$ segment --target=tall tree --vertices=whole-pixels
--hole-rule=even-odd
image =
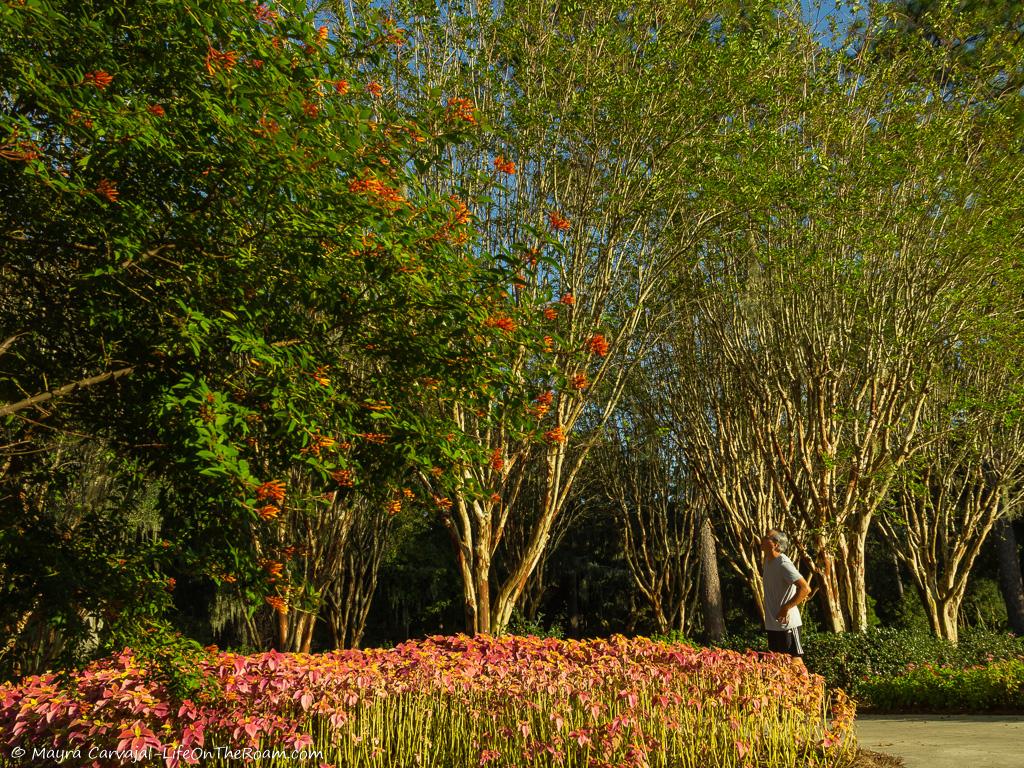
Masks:
[[[700,525],[699,556],[701,572],[700,595],[705,640],[709,642],[721,641],[726,632],[724,613],[723,595],[718,570],[717,546],[710,518],[706,515]]]
[[[604,491],[612,505],[622,533],[623,552],[636,588],[653,617],[654,627],[663,634],[672,630],[682,633],[694,627],[696,617],[688,610],[696,600],[699,586],[698,547],[703,498],[690,473],[687,462],[670,434],[658,424],[651,409],[645,406],[646,393],[627,393],[607,431],[605,443],[595,450],[593,458],[601,468]]]
[[[740,399],[781,506],[790,506],[808,537],[808,561],[818,578],[827,626],[834,630],[867,628],[867,605],[864,578],[864,547],[870,522],[889,496],[894,474],[913,454],[922,414],[954,335],[968,333],[977,309],[990,299],[985,286],[1003,272],[1006,249],[1014,239],[1004,212],[1014,193],[1013,172],[1002,156],[1007,124],[980,112],[970,98],[948,100],[942,88],[928,89],[912,83],[907,72],[929,66],[936,53],[930,46],[908,44],[906,56],[887,65],[860,66],[843,55],[819,49],[808,62],[805,89],[779,92],[780,99],[743,120],[778,120],[779,144],[764,169],[767,178],[785,175],[801,187],[776,198],[765,185],[761,206],[745,228],[708,256],[711,345],[742,382]]]
[[[2,561],[27,564],[25,553],[45,539],[43,567],[24,573],[3,572],[4,626],[17,627],[31,606],[38,622],[59,622],[65,607],[46,596],[98,588],[76,581],[64,553],[76,545],[43,501],[26,517],[17,489],[43,465],[54,434],[102,441],[131,465],[169,484],[158,509],[172,540],[133,559],[97,537],[98,556],[130,564],[137,588],[99,600],[106,635],[118,624],[166,614],[167,600],[157,603],[171,566],[239,591],[247,606],[277,614],[279,648],[307,649],[314,617],[342,552],[357,492],[390,505],[452,427],[422,414],[419,401],[428,385],[464,394],[494,382],[509,334],[486,321],[500,312],[509,276],[471,249],[472,227],[465,203],[427,189],[414,174],[472,127],[435,102],[408,113],[384,103],[362,69],[388,31],[333,35],[298,2],[264,5],[210,0],[191,6],[162,0],[127,12],[120,5],[100,2],[0,5],[0,181],[6,193],[0,216],[0,304],[3,442]],[[462,354],[475,355],[481,364],[466,367]]]
[[[773,529],[785,530],[799,545],[801,528],[790,512],[790,494],[777,480],[770,469],[771,458],[762,451],[755,435],[758,429],[778,429],[784,421],[776,414],[760,410],[748,402],[743,380],[724,358],[716,336],[730,319],[708,301],[703,301],[689,307],[690,313],[682,313],[668,346],[670,358],[660,369],[660,387],[651,390],[663,392],[666,422],[690,464],[693,477],[707,499],[709,526],[713,526],[712,554],[716,537],[728,554],[725,561],[742,577],[758,610],[763,613],[762,558],[759,542],[766,531]],[[719,330],[711,330],[710,325],[719,325]],[[702,554],[708,545],[702,542]]]
[[[1019,342],[1014,332],[1019,311],[1019,294],[1012,289],[1002,302],[998,302],[987,319],[991,331],[975,344],[959,343],[951,350],[946,375],[936,382],[936,390],[925,410],[926,425],[917,438],[923,445],[897,481],[892,511],[877,518],[899,559],[905,564],[918,590],[934,634],[956,643],[958,636],[959,612],[968,584],[969,573],[993,527],[1019,505],[1024,489],[1019,480],[1024,466],[1024,428],[1019,407],[1021,391]]]
[[[524,270],[520,296],[553,297],[545,312],[549,353],[523,360],[520,375],[539,425],[516,441],[516,430],[485,429],[476,413],[497,414],[478,405],[460,410],[461,430],[500,454],[505,476],[483,478],[479,467],[463,477],[465,489],[486,488],[474,499],[456,491],[450,513],[442,516],[452,533],[464,578],[470,630],[500,631],[548,547],[552,532],[597,435],[613,414],[631,364],[643,357],[659,328],[656,317],[668,309],[659,299],[673,264],[691,259],[705,230],[734,209],[717,182],[716,166],[735,149],[732,136],[720,129],[735,105],[770,87],[767,62],[786,55],[787,24],[765,5],[679,7],[647,2],[622,5],[588,2],[567,6],[543,0],[503,3],[499,12],[477,7],[465,12],[447,5],[433,19],[417,17],[408,20],[409,64],[392,69],[400,94],[440,92],[459,110],[493,126],[497,140],[472,152],[452,152],[452,178],[436,178],[441,188],[452,188],[485,170],[516,165],[505,192],[477,212],[491,257],[539,264]],[[534,450],[544,458],[545,494],[540,512],[531,518],[525,543],[502,564],[507,577],[492,585],[493,558],[508,525],[516,525],[514,467]],[[523,403],[494,401],[507,426],[520,416]],[[460,52],[445,59],[431,55],[440,49]]]

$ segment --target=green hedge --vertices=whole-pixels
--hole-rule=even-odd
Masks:
[[[967,668],[939,667],[932,665],[916,666],[896,676],[877,676],[861,682],[857,696],[861,708],[879,712],[968,712],[991,711],[1024,711],[1024,659],[989,662],[986,666]]]
[[[863,633],[830,633],[816,631],[813,626],[804,626],[802,636],[808,670],[824,676],[828,687],[843,689],[857,701],[861,709],[878,712],[910,711],[957,712],[1024,711],[1024,637],[989,630],[967,629],[961,633],[959,644],[954,645],[923,631],[878,627]],[[742,633],[729,635],[717,646],[738,650],[767,651],[765,633],[749,630]],[[664,639],[685,640],[677,632]]]
[[[958,646],[925,633],[887,628],[874,628],[865,633],[818,633],[808,636],[805,643],[805,662],[810,670],[822,675],[831,687],[840,687],[856,697],[861,698],[863,684],[874,677],[894,677],[900,675],[910,666],[922,667],[926,665],[964,669],[1012,659],[1024,659],[1024,639],[1005,633],[976,630],[964,631]]]

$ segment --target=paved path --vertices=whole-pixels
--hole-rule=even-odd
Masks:
[[[954,715],[932,716],[898,715],[861,715],[856,718],[856,730],[859,746],[864,749],[896,755],[903,758],[907,768],[1024,768],[1024,716],[968,716]]]

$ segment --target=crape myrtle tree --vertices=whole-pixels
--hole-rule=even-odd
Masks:
[[[724,271],[719,305],[734,316],[733,322],[707,324],[728,365],[744,378],[745,399],[759,450],[767,456],[774,483],[798,519],[830,630],[867,628],[863,546],[872,520],[891,492],[893,476],[921,444],[914,440],[952,340],[976,333],[977,308],[986,305],[990,283],[1001,280],[1014,239],[1004,213],[1015,191],[1009,164],[1003,161],[1007,121],[978,113],[968,93],[953,101],[939,86],[916,84],[909,74],[928,67],[938,52],[920,41],[905,40],[900,58],[866,63],[821,50],[807,66],[809,99],[794,100],[785,128],[795,140],[776,156],[776,171],[799,179],[804,191],[791,199],[779,199],[735,244],[736,266]]]
[[[324,617],[331,635],[332,645],[336,648],[352,648],[360,646],[377,585],[381,565],[394,536],[394,528],[398,514],[393,507],[374,503],[371,496],[365,495],[359,501],[346,542],[341,567],[324,592]],[[422,514],[422,510],[407,511],[403,514]]]
[[[875,9],[879,25],[922,36],[933,45],[944,50],[947,57],[957,63],[956,83],[969,82],[981,87],[987,100],[1005,101],[1021,99],[1020,87],[1024,80],[1024,72],[1019,51],[1024,24],[1024,4],[1018,0],[963,0],[959,2],[940,2],[936,0],[894,0]],[[1024,582],[1012,518],[1006,514],[997,520],[995,529],[1001,586],[1011,626],[1017,634],[1024,634]],[[873,54],[883,57],[892,54],[887,46],[873,46]],[[931,73],[931,77],[942,78],[946,63],[941,61],[939,71]],[[1017,147],[1009,151],[1018,157],[1021,149]]]
[[[0,5],[0,165],[5,201],[0,211],[2,366],[2,599],[6,654],[17,655],[33,624],[72,629],[87,619],[104,640],[140,639],[147,624],[167,614],[176,575],[238,595],[254,642],[262,642],[261,617],[276,648],[307,651],[325,592],[340,572],[357,504],[381,505],[394,515],[422,497],[414,469],[435,466],[435,449],[453,429],[442,411],[426,415],[419,406],[427,390],[441,399],[494,386],[519,337],[489,320],[509,315],[506,273],[473,249],[469,202],[425,188],[414,174],[472,127],[438,103],[421,102],[416,113],[389,106],[364,72],[393,42],[386,27],[332,33],[298,3],[209,2],[11,3]],[[105,473],[126,478],[71,516],[57,514],[79,476],[63,482],[55,472],[36,495],[18,490],[47,470],[54,447],[70,440]],[[109,529],[130,529],[127,506],[155,510],[161,534],[109,536]]]
[[[1024,626],[1024,590],[1020,585],[1020,561],[1015,547],[1002,546],[1013,537],[1012,518],[1019,508],[1019,304],[1021,293],[1018,268],[1011,260],[994,263],[977,298],[970,334],[951,335],[950,347],[922,435],[922,452],[901,476],[891,512],[880,520],[888,540],[913,577],[934,633],[956,641],[959,611],[970,570],[990,530],[996,534],[1001,582],[1011,626]],[[979,246],[1009,255],[1019,250],[1019,198],[1010,197],[1018,191],[1021,146],[1015,138],[1024,124],[1022,84],[1022,8],[1021,3],[900,1],[878,5],[871,20],[882,31],[899,30],[901,34],[869,34],[864,37],[872,58],[883,60],[904,55],[903,38],[908,32],[923,39],[940,52],[907,79],[928,84],[949,104],[972,113],[971,139],[987,168],[978,182],[986,198],[967,193],[967,206],[987,198],[1004,229],[993,231]]]
[[[397,3],[389,8],[409,44],[381,76],[400,98],[441,97],[453,112],[489,126],[486,141],[454,148],[434,180],[441,191],[497,173],[504,177],[503,189],[475,209],[483,234],[481,246],[497,264],[513,263],[522,275],[514,295],[551,301],[543,310],[545,350],[508,361],[520,382],[511,390],[453,412],[463,431],[489,452],[490,462],[464,469],[459,480],[476,501],[443,495],[441,518],[451,534],[463,576],[468,630],[500,632],[545,553],[584,461],[618,403],[629,367],[644,354],[667,307],[662,300],[671,265],[690,259],[703,232],[735,210],[719,183],[718,163],[730,162],[736,139],[725,128],[734,105],[771,88],[768,61],[788,55],[789,22],[761,4],[677,6],[654,3],[557,3],[524,0],[493,7]],[[521,473],[539,467],[545,479],[541,498],[527,501],[529,514],[519,514],[517,504]],[[500,579],[493,560],[509,537],[516,543],[501,552]],[[337,15],[355,26],[357,17],[347,5]],[[510,535],[509,526],[525,526],[522,534]]]
[[[413,15],[417,8],[402,6],[390,7],[386,27],[393,44],[372,70],[385,101],[413,108],[423,102],[443,104],[437,119],[481,132],[458,152],[452,147],[432,146],[429,162],[417,170],[431,188],[443,196],[457,192],[468,201],[482,236],[473,246],[480,258],[503,274],[508,269],[515,276],[510,285],[492,287],[484,298],[496,309],[484,320],[491,333],[511,339],[541,320],[536,306],[548,293],[533,279],[546,248],[557,245],[542,229],[515,230],[500,228],[480,217],[484,211],[509,198],[507,180],[516,176],[516,161],[491,153],[488,122],[478,104],[459,88],[440,88],[435,81],[437,70],[453,65],[451,57],[464,50],[469,18],[456,13],[440,21],[429,7],[426,17]],[[478,390],[457,387],[459,397],[451,398],[436,387],[428,387],[420,402],[425,411],[451,423],[452,428],[446,435],[446,444],[424,456],[429,459],[419,474],[421,485],[429,489],[430,505],[452,540],[463,587],[467,630],[472,632],[493,630],[491,572],[493,555],[502,542],[511,508],[526,474],[520,469],[534,444],[543,440],[523,374],[531,350],[524,344],[512,351],[498,346],[492,351],[500,358],[505,380]],[[325,3],[322,10],[334,19],[341,29],[365,29],[377,12],[365,4]],[[462,365],[477,364],[469,350],[454,350],[453,360]],[[444,24],[459,28],[455,38],[444,38]],[[528,248],[518,239],[525,234],[533,244]]]
[[[748,586],[755,605],[762,607],[760,536],[770,528],[786,529],[803,552],[799,527],[790,512],[792,491],[778,483],[769,466],[775,459],[760,449],[757,432],[778,429],[782,416],[752,400],[747,384],[750,373],[727,355],[720,337],[743,338],[747,332],[736,316],[742,300],[737,292],[753,272],[743,257],[757,224],[773,216],[772,200],[783,200],[795,205],[806,193],[805,181],[792,173],[778,171],[778,158],[793,152],[795,119],[790,104],[810,95],[808,91],[808,62],[817,46],[807,29],[795,24],[786,42],[785,54],[761,62],[772,88],[750,94],[747,100],[735,99],[720,128],[731,138],[730,150],[717,164],[718,179],[735,210],[735,215],[715,223],[698,244],[693,260],[677,276],[666,299],[672,306],[662,342],[652,352],[650,390],[664,416],[664,424],[686,457],[692,477],[706,500],[707,518],[701,532],[710,545],[716,538],[728,555],[727,561]],[[714,546],[705,546],[706,562],[714,552]]]
[[[629,386],[605,432],[605,440],[593,451],[592,460],[600,469],[601,484],[621,532],[623,553],[636,589],[648,609],[654,629],[662,635],[671,631],[691,634],[699,617],[692,609],[697,599],[700,582],[698,560],[704,496],[694,479],[686,456],[658,413],[651,406],[658,402],[649,396],[644,379]]]
[[[760,450],[755,433],[767,425],[777,428],[780,416],[750,408],[743,377],[724,360],[715,338],[722,329],[712,330],[708,324],[728,324],[731,318],[703,301],[688,315],[683,315],[663,353],[665,359],[659,378],[663,382],[660,393],[667,416],[665,423],[690,463],[693,479],[707,500],[707,523],[728,554],[727,562],[745,582],[759,611],[763,612],[762,559],[759,541],[768,529],[787,530],[799,550],[803,544],[795,534],[800,530],[789,514],[790,493],[775,482],[769,466],[770,457]]]
[[[518,601],[517,608],[524,618],[532,622],[540,622],[540,609],[548,592],[551,580],[565,575],[565,570],[562,566],[560,549],[567,543],[567,537],[576,535],[580,526],[585,525],[603,514],[603,509],[594,503],[600,492],[598,479],[584,466],[583,471],[574,479],[572,491],[553,523],[548,535],[548,542],[529,577]],[[498,573],[502,574],[502,563],[507,562],[515,563],[519,561],[531,542],[532,527],[529,523],[543,513],[547,496],[546,457],[542,451],[533,451],[525,465],[519,470],[523,478],[517,489],[515,500],[515,513],[520,520],[516,525],[508,529],[498,553]],[[569,451],[570,458],[579,450],[586,450],[587,446],[571,445]]]
[[[1020,474],[1024,464],[1024,425],[1021,420],[1020,342],[1005,331],[1018,327],[1019,297],[1008,296],[990,320],[991,334],[974,348],[958,344],[951,356],[945,378],[939,381],[925,411],[926,426],[917,438],[923,445],[897,479],[891,509],[878,516],[879,525],[899,560],[905,565],[920,595],[933,633],[952,642],[957,642],[960,609],[968,584],[969,574],[996,522],[1019,505],[1024,488]],[[1011,347],[1002,343],[1009,335]]]

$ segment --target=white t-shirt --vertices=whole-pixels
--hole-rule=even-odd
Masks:
[[[782,605],[794,598],[797,591],[796,582],[802,578],[792,561],[783,553],[774,559],[764,563],[762,575],[763,579],[763,593],[765,612],[765,629],[771,631],[783,631],[801,626],[802,622],[799,611],[795,606],[789,610],[786,624],[780,624],[776,618]]]

